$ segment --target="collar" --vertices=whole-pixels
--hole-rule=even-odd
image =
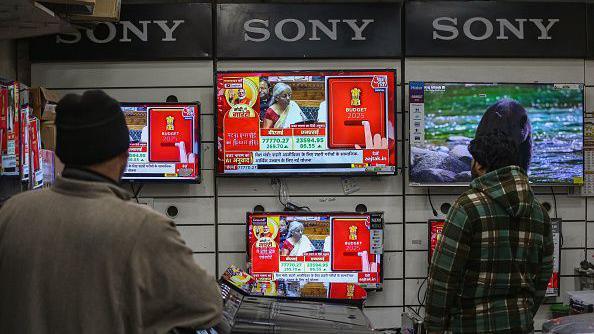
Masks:
[[[63,172],[61,177],[56,178],[56,182],[52,189],[57,192],[74,196],[91,198],[109,195],[114,196],[126,201],[132,199],[132,194],[119,186],[119,185],[112,180],[100,174],[84,169],[72,167],[67,167]]]
[[[114,185],[119,186],[115,181],[101,174],[91,170],[83,167],[71,166],[66,166],[61,175],[66,178],[74,179],[83,181],[100,182],[110,183]]]

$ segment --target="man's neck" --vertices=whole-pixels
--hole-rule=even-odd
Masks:
[[[110,183],[116,185],[120,184],[108,176],[87,166],[66,166],[62,174],[63,177],[69,178],[86,181]]]

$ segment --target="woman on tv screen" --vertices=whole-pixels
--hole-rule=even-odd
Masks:
[[[263,128],[288,128],[293,124],[303,122],[307,120],[307,118],[297,103],[291,100],[292,94],[292,90],[290,86],[284,83],[280,82],[274,85],[271,103],[264,116],[264,121]]]
[[[301,222],[297,221],[290,222],[287,238],[281,245],[281,255],[286,256],[301,256],[305,253],[315,251],[315,248],[307,236],[303,234],[304,232],[304,226]]]

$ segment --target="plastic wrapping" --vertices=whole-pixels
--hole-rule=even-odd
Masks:
[[[594,333],[594,313],[590,313],[586,314],[582,314],[564,317],[559,318],[550,320],[544,323],[542,328],[543,333],[560,334],[579,334]]]

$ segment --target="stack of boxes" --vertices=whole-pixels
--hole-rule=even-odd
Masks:
[[[44,160],[44,179],[53,179],[53,176],[59,174],[63,168],[61,162],[56,158],[54,153],[56,145],[56,138],[55,111],[57,103],[61,97],[56,92],[40,87],[30,89],[31,103],[33,111],[33,115],[41,121],[41,130],[42,156]],[[51,182],[46,182],[46,184],[51,184]]]

